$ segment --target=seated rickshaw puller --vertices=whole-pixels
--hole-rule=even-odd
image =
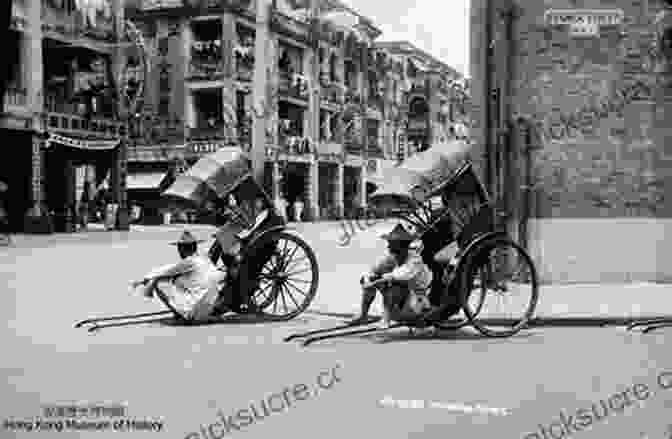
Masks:
[[[197,245],[203,240],[197,240],[189,231],[185,231],[177,241],[170,244],[176,246],[181,259],[176,263],[160,267],[154,270],[143,279],[132,283],[134,288],[144,284],[143,293],[144,297],[153,297],[155,292],[172,310],[188,321],[203,321],[213,317],[219,292],[226,277],[226,272],[217,269],[211,261],[205,256],[197,254]]]
[[[363,286],[363,294],[360,315],[351,322],[356,323],[362,323],[367,320],[369,308],[375,299],[376,291],[380,290],[383,296],[384,314],[384,322],[387,326],[393,318],[398,317],[404,318],[416,316],[421,312],[431,308],[427,295],[427,291],[432,282],[433,274],[421,258],[418,247],[410,245],[416,240],[400,223],[391,232],[380,237],[388,241],[389,254],[376,264],[368,274],[361,277],[360,282]],[[378,280],[388,281],[386,286],[365,287],[365,285]]]

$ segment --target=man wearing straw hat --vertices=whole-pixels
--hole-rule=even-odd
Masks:
[[[427,295],[427,291],[432,281],[433,275],[420,256],[421,246],[415,239],[401,224],[397,224],[391,232],[380,237],[388,241],[389,254],[376,264],[371,271],[360,279],[363,289],[361,313],[352,323],[364,323],[367,319],[368,311],[376,296],[376,291],[380,291],[383,296],[384,314],[384,323],[388,326],[393,315],[401,317],[416,315],[430,307]]]
[[[218,304],[218,295],[226,278],[226,272],[217,269],[211,261],[205,256],[197,254],[197,245],[204,240],[198,240],[188,231],[184,231],[178,241],[170,243],[176,246],[181,259],[176,263],[160,267],[147,274],[144,279],[131,283],[134,288],[144,284],[143,293],[144,297],[152,297],[156,293],[161,300],[172,310],[188,321],[203,321],[215,317],[213,311],[217,307],[220,311],[222,307]]]

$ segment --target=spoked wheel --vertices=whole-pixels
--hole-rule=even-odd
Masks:
[[[266,235],[262,236],[246,250],[240,272],[242,287],[252,303],[257,309],[279,320],[290,320],[306,310],[312,301],[316,293],[319,280],[319,270],[315,255],[310,247],[300,238],[292,234],[284,232],[271,232]]]
[[[468,255],[463,272],[462,291],[463,310],[471,324],[484,335],[494,337],[507,337],[515,334],[525,327],[533,315],[538,301],[538,281],[533,262],[524,249],[506,237],[496,237],[480,245],[473,254]],[[482,297],[480,307],[474,309],[469,303],[476,289]]]

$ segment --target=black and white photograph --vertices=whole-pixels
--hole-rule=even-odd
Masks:
[[[672,439],[672,340],[672,87],[672,0],[0,0],[0,318],[7,322],[0,330],[0,438],[148,438],[203,439],[243,438],[426,439]]]

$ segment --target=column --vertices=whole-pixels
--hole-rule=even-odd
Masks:
[[[43,82],[43,62],[42,39],[41,10],[41,2],[24,2],[28,21],[26,32],[22,34],[22,46],[20,56],[20,61],[22,65],[21,73],[23,77],[23,83],[27,90],[27,105],[33,116],[33,126],[39,134],[44,129],[40,115],[44,109]],[[31,178],[33,207],[29,211],[28,215],[38,217],[42,215],[40,203],[43,199],[42,174],[41,170],[43,158],[41,148],[42,142],[38,133],[33,138],[31,143],[32,157],[32,167]]]
[[[344,164],[340,163],[337,166],[336,174],[335,191],[334,197],[337,215],[340,217],[344,217]]]
[[[365,161],[360,168],[360,173],[358,187],[359,191],[358,192],[358,201],[359,207],[363,208],[367,208],[366,185],[367,180],[366,176],[366,172],[367,162]]]
[[[196,123],[195,111],[194,94],[188,87],[185,91],[185,97],[184,120],[185,126],[190,128],[195,127]]]
[[[32,198],[33,204],[32,211],[29,215],[36,217],[42,216],[42,210],[41,205],[43,200],[45,199],[44,194],[44,188],[42,184],[42,144],[43,142],[38,135],[32,135],[32,176],[31,180],[32,188]]]
[[[224,86],[222,91],[224,113],[223,118],[227,126],[226,132],[227,142],[231,142],[237,144],[238,134],[237,129],[236,98],[234,54],[233,50],[236,39],[237,41],[235,17],[229,12],[224,12],[222,19],[222,55],[224,63]]]
[[[319,163],[317,160],[313,160],[308,164],[309,168],[307,183],[307,191],[308,196],[306,202],[307,205],[303,208],[307,210],[307,215],[309,220],[313,221],[319,218],[318,206],[319,202]]]
[[[118,134],[120,142],[114,152],[114,164],[110,172],[110,184],[114,203],[116,203],[118,207],[114,228],[118,230],[129,230],[130,224],[127,203],[126,181],[127,155],[127,132],[129,112],[133,111],[136,109],[126,108],[123,103],[123,100],[119,98],[117,111],[118,119],[123,125],[123,130]],[[122,49],[122,43],[125,39],[125,27],[124,0],[112,0],[111,5],[114,18],[115,34],[116,45],[113,54],[113,71],[116,78],[121,78],[126,58]]]

